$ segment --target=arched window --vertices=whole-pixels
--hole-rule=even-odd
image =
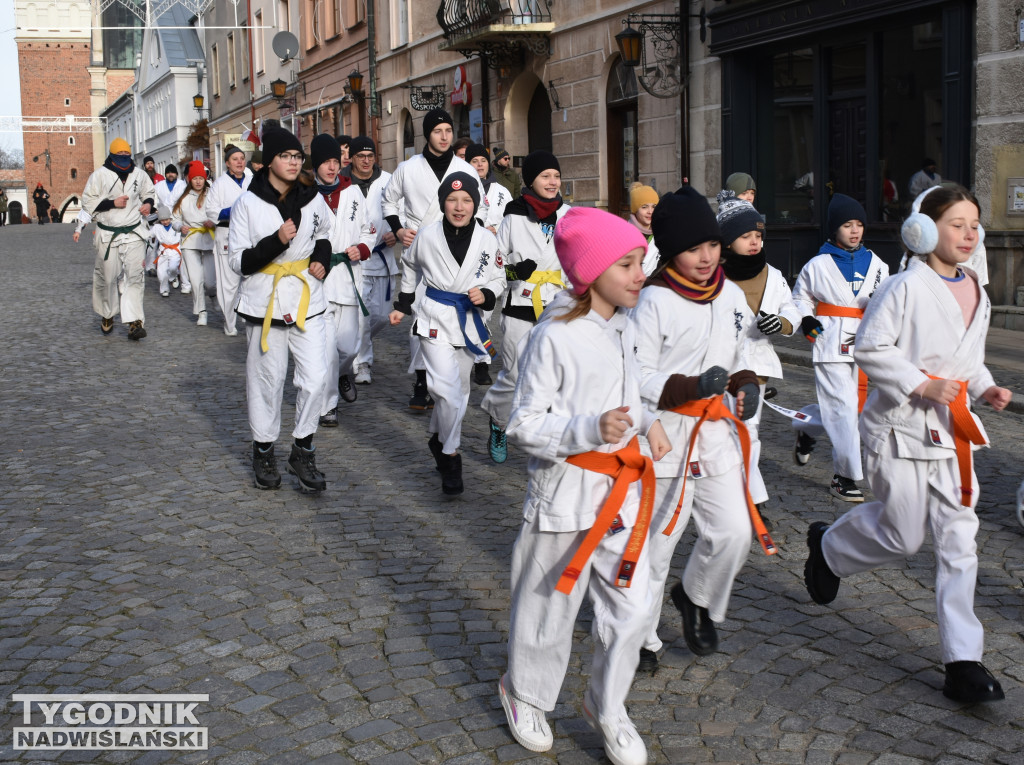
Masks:
[[[413,122],[409,113],[403,110],[402,129],[402,142],[403,150],[400,161],[411,158],[416,153],[415,148],[415,133],[413,127]]]
[[[68,145],[70,146],[74,146],[75,144],[75,140],[74,136],[69,136],[68,141]]]
[[[633,68],[625,66],[619,58],[610,71],[606,93],[609,170],[608,187],[610,212],[617,214],[628,212],[629,185],[638,179],[639,162],[638,133],[637,82]]]

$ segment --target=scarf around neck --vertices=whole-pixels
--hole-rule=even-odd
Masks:
[[[664,268],[662,275],[667,286],[682,297],[696,303],[710,303],[721,293],[726,279],[723,267],[720,265],[708,281],[707,285],[700,285],[690,281],[685,278],[670,266]]]
[[[534,211],[538,219],[544,222],[552,222],[546,220],[555,214],[555,213],[562,204],[562,199],[559,193],[554,199],[548,200],[542,199],[531,192],[523,192],[522,197],[525,201]]]
[[[722,266],[727,277],[733,281],[744,281],[754,278],[763,270],[766,264],[766,257],[763,250],[755,255],[739,255],[730,251],[723,262]]]
[[[648,227],[649,228],[644,228],[639,222],[635,215],[631,213],[629,221],[650,241],[650,239],[653,235],[652,229]]]

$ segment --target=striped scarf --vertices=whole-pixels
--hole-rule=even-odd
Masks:
[[[710,303],[720,294],[726,280],[724,271],[721,264],[705,286],[694,283],[686,279],[670,266],[663,269],[662,276],[667,285],[675,292],[681,296],[696,303]]]

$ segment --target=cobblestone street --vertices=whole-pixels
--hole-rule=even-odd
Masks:
[[[512,444],[508,463],[493,465],[486,450],[487,417],[477,405],[485,389],[474,386],[463,438],[466,493],[454,500],[445,499],[427,447],[426,416],[408,410],[407,327],[385,329],[376,342],[375,381],[339,410],[340,428],[319,431],[314,442],[329,486],[321,496],[302,495],[289,474],[278,491],[259,491],[252,486],[245,401],[243,337],[226,338],[215,306],[207,327],[195,327],[189,296],[159,297],[154,278],[146,277],[146,339],[131,343],[122,324],[105,337],[91,308],[92,233],[75,246],[68,224],[0,228],[3,362],[0,479],[0,762],[269,763],[605,763],[601,740],[583,719],[580,704],[590,661],[589,609],[579,616],[576,648],[553,720],[555,747],[543,756],[527,752],[510,737],[496,689],[505,661],[509,606],[509,563],[526,484],[525,458]],[[930,543],[903,565],[844,580],[837,600],[827,608],[813,604],[802,585],[808,523],[836,518],[848,506],[829,496],[829,444],[821,440],[809,466],[794,465],[789,421],[764,413],[762,462],[780,554],[767,559],[755,543],[737,582],[718,654],[697,658],[686,649],[677,612],[667,598],[661,632],[667,648],[656,676],[638,676],[627,704],[655,763],[825,763],[890,765],[1024,762],[1024,533],[1015,516],[1015,494],[1024,472],[1020,451],[1024,415],[979,407],[993,447],[976,454],[981,487],[977,611],[986,629],[985,662],[1007,691],[1005,702],[967,708],[943,698]],[[211,740],[207,752],[18,752],[12,748],[12,729],[22,718],[13,693],[173,693],[210,694],[198,712]],[[811,369],[787,363],[776,403],[796,409],[814,400]],[[294,390],[289,384],[278,455],[282,468],[290,442]],[[992,368],[997,382],[1019,391],[1021,374]],[[677,562],[683,561],[693,539],[686,533]]]

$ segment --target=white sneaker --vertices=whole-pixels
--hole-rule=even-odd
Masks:
[[[207,311],[201,311],[198,315],[196,322],[197,326],[207,326]]]
[[[372,383],[372,377],[370,365],[365,363],[360,363],[357,367],[356,373],[353,381],[357,384],[364,385]]]
[[[225,325],[224,330],[225,335],[232,337],[237,336],[238,330],[234,327],[229,328]]]
[[[173,278],[170,283],[170,285],[173,289],[177,289],[179,286],[179,281],[177,278]]]
[[[184,288],[184,286],[181,290],[181,294],[183,295],[187,295],[191,294],[191,288]]]
[[[169,297],[169,291],[161,291],[160,293],[162,297]]]
[[[553,743],[553,736],[550,728],[545,718],[544,712],[536,707],[516,698],[506,689],[507,683],[507,673],[499,682],[499,695],[508,720],[509,727],[516,741],[525,748],[534,752],[544,752],[549,750]]]
[[[647,765],[648,761],[646,746],[633,724],[625,714],[619,719],[611,723],[601,722],[593,712],[594,706],[590,696],[589,687],[584,695],[583,706],[584,715],[589,724],[602,735],[606,757],[616,765]]]

